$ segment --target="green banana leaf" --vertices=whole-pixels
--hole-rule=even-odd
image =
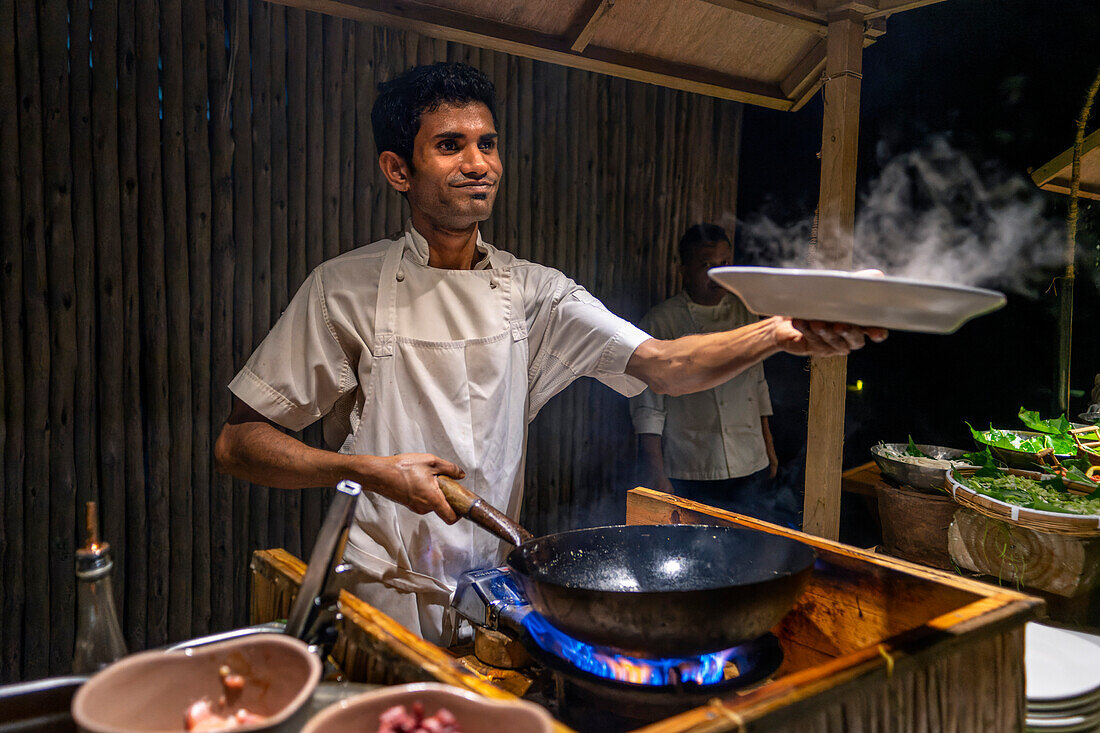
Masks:
[[[1021,406],[1018,415],[1021,421],[1030,429],[1035,431],[1053,435],[1066,435],[1072,426],[1065,416],[1061,415],[1057,418],[1041,419],[1037,411],[1030,411]]]

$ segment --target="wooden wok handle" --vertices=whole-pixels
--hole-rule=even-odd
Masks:
[[[436,481],[448,502],[460,517],[469,519],[499,538],[513,545],[518,546],[532,539],[533,535],[505,515],[496,508],[456,481],[446,476],[438,475]]]

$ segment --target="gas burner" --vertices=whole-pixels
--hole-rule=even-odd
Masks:
[[[564,679],[566,688],[574,688],[604,701],[634,705],[643,700],[664,709],[669,705],[687,707],[723,693],[731,692],[771,676],[782,662],[782,650],[776,637],[770,633],[728,650],[688,657],[656,659],[613,648],[588,645],[558,630],[532,608],[507,568],[470,571],[460,581],[453,605],[459,613],[475,625],[501,632],[521,640],[534,658]]]

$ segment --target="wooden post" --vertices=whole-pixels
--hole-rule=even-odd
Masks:
[[[50,632],[49,561],[50,419],[47,396],[50,392],[50,325],[44,202],[42,114],[39,56],[37,3],[17,2],[15,8],[16,65],[20,104],[19,123],[19,145],[22,198],[21,236],[23,260],[23,286],[25,329],[24,353],[27,394],[34,396],[25,405],[24,521],[23,536],[24,547],[35,551],[24,552],[23,576],[28,579],[24,614],[35,622],[24,626],[23,664],[22,673],[25,679],[49,675],[48,660]]]
[[[189,334],[191,393],[191,493],[192,601],[189,615],[192,633],[200,634],[211,628],[211,543],[210,539],[211,441],[211,241],[212,187],[209,137],[213,124],[208,125],[207,68],[207,17],[206,2],[187,2],[182,8],[184,115],[187,191],[187,239],[190,294],[190,323]]]
[[[75,613],[72,567],[75,548],[75,513],[76,493],[73,419],[77,373],[74,253],[71,190],[73,184],[69,121],[69,92],[68,7],[66,3],[52,1],[39,4],[39,39],[42,88],[44,190],[44,225],[50,334],[50,385],[48,397],[49,423],[49,599],[50,617],[55,620],[49,629],[49,674],[60,674],[70,670],[75,628],[60,619],[72,618]]]
[[[848,269],[851,263],[854,213],[863,34],[863,19],[856,14],[846,12],[830,20],[827,42],[826,82],[824,86],[824,106],[818,243],[811,255],[812,264],[828,268]],[[812,358],[811,368],[803,529],[807,532],[834,540],[839,533],[842,457],[845,399],[846,357]]]
[[[202,488],[192,480],[192,421],[191,304],[188,240],[188,189],[198,183],[188,180],[184,142],[185,113],[184,104],[184,67],[193,63],[183,55],[183,4],[178,0],[161,0],[160,5],[160,50],[162,66],[162,159],[163,163],[165,252],[164,256],[165,280],[164,286],[168,335],[168,381],[167,388],[170,430],[168,511],[170,515],[168,601],[168,639],[175,641],[191,636],[193,587],[192,582],[192,547],[194,528],[179,518],[192,516],[192,496]]]
[[[24,463],[26,399],[22,329],[23,313],[22,196],[19,172],[21,152],[19,138],[15,12],[13,0],[1,0],[0,5],[0,266],[0,307],[4,315],[0,324],[4,391],[3,514],[2,530],[6,539],[0,555],[7,577],[21,578],[24,559]],[[0,655],[0,679],[13,680],[20,676],[22,661],[22,625],[4,624]],[[5,581],[5,592],[0,604],[0,611],[5,619],[22,619],[26,593],[24,583]]]

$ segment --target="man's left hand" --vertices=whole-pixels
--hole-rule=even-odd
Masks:
[[[848,324],[775,317],[775,327],[776,343],[783,351],[800,356],[843,356],[864,346],[868,338],[877,344],[887,338],[888,330],[880,328],[866,328]]]

